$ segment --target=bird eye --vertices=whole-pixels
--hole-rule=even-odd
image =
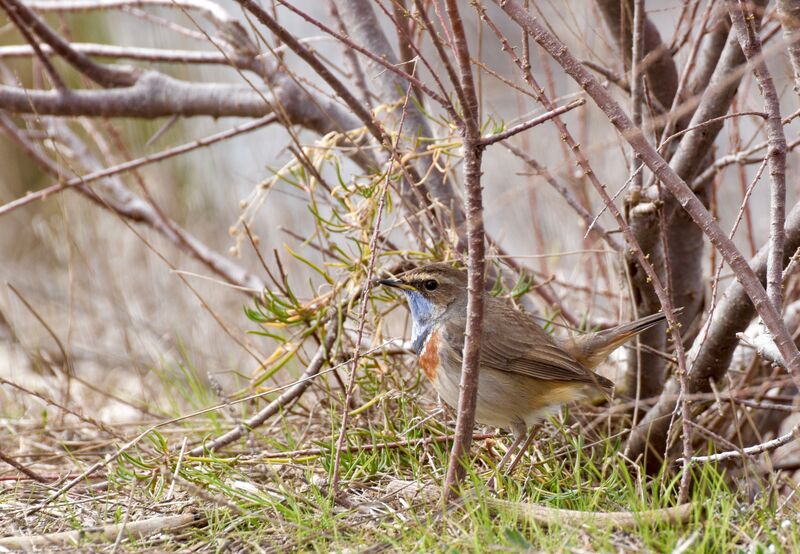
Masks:
[[[424,288],[428,291],[432,291],[437,289],[438,287],[438,283],[437,281],[433,279],[428,279],[430,280],[426,280],[423,284]]]

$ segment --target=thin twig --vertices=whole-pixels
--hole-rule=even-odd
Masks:
[[[800,422],[789,431],[789,432],[774,439],[755,445],[737,450],[728,451],[706,456],[694,456],[691,461],[704,463],[709,462],[715,462],[755,455],[770,451],[778,448],[800,438]]]
[[[360,357],[361,342],[366,321],[366,314],[369,303],[369,297],[373,283],[374,266],[377,256],[377,247],[385,201],[395,162],[395,156],[391,156],[389,160],[385,179],[379,196],[373,231],[370,241],[369,248],[370,255],[362,295],[357,336],[355,343],[355,350],[347,384],[339,433],[336,444],[336,449],[330,484],[330,490],[332,497],[337,494],[338,488],[342,449],[344,445],[352,395],[356,381],[355,377]],[[392,151],[397,151],[407,113],[413,86],[409,83],[406,93],[394,145]]]
[[[479,140],[479,145],[484,147],[491,145],[534,127],[585,104],[585,99],[581,98],[540,115],[528,121],[512,127],[502,132],[493,135],[487,136]]]
[[[48,483],[48,479],[44,477],[8,456],[0,449],[0,460],[13,467],[23,474],[36,481],[44,484]]]
[[[277,115],[271,114],[230,129],[150,155],[145,156],[110,167],[84,174],[28,194],[4,205],[0,206],[0,216],[38,200],[43,200],[70,187],[75,187],[88,184],[97,180],[130,171],[216,143],[238,135],[256,130],[273,123],[277,120]]]

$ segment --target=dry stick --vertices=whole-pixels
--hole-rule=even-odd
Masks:
[[[6,110],[18,113],[35,113],[40,115],[155,118],[177,115],[189,117],[203,115],[216,116],[260,117],[272,111],[265,104],[261,91],[254,91],[249,87],[234,84],[214,83],[188,83],[149,69],[132,86],[105,90],[70,90],[67,95],[51,90],[37,90],[5,85],[0,85],[0,102]]]
[[[32,9],[41,12],[55,12],[60,13],[74,11],[107,10],[131,7],[153,6],[179,9],[184,11],[188,9],[199,11],[208,19],[218,25],[222,25],[233,21],[231,16],[215,2],[208,0],[26,0],[26,4]]]
[[[364,327],[366,322],[366,314],[369,303],[369,297],[372,287],[374,268],[377,255],[377,246],[384,206],[395,162],[395,156],[391,156],[389,160],[385,178],[378,202],[373,231],[369,246],[370,257],[368,262],[366,278],[363,289],[357,334],[353,359],[349,375],[343,407],[342,419],[336,445],[336,449],[330,485],[330,492],[333,497],[337,494],[338,488],[342,449],[345,441],[347,425],[350,413],[350,405],[356,379],[355,378],[359,360]],[[402,134],[403,127],[408,111],[409,100],[413,89],[410,82],[407,88],[393,148],[397,152]]]
[[[409,447],[426,446],[430,444],[438,444],[452,442],[454,438],[453,434],[443,436],[429,437],[399,441],[347,446],[342,450],[347,453],[358,452],[367,452],[376,450],[404,448]],[[274,452],[256,455],[250,460],[255,461],[267,459],[284,458],[293,458],[323,455],[331,450],[327,448],[316,447],[285,452]],[[496,438],[499,433],[474,434],[473,439],[480,440]],[[237,458],[242,461],[247,461],[247,458]]]
[[[633,123],[638,127],[642,127],[643,91],[644,85],[641,65],[644,46],[644,38],[645,4],[644,0],[635,0],[634,5],[631,62],[631,110]],[[632,178],[631,188],[632,194],[641,194],[643,183],[643,171],[636,171]],[[638,165],[636,161],[636,153],[632,148],[631,155],[634,166]],[[637,390],[637,399],[639,395]]]
[[[800,422],[787,433],[769,441],[737,450],[728,451],[706,456],[697,456],[690,459],[695,462],[716,462],[763,453],[780,447],[800,438]]]
[[[764,112],[754,111],[747,111],[745,112],[736,112],[704,120],[700,123],[687,127],[680,131],[673,133],[662,140],[657,150],[661,153],[667,144],[672,141],[695,130],[712,125],[715,123],[729,119],[734,119],[745,116],[754,116],[767,120],[768,114]]]
[[[36,481],[44,484],[48,483],[48,479],[8,456],[4,454],[2,450],[0,450],[0,460],[13,467],[23,474]]]
[[[630,76],[631,90],[631,115],[634,125],[642,127],[642,110],[644,103],[644,77],[642,69],[642,51],[644,47],[644,23],[647,16],[645,12],[644,0],[635,0],[633,7],[633,30],[631,38],[631,72]],[[631,372],[630,362],[635,362],[636,389],[634,393],[633,421],[639,421],[639,404],[642,397],[642,345],[643,339],[637,335],[634,342],[636,348],[634,357],[629,358],[628,372]],[[631,198],[640,198],[644,181],[644,169],[638,161],[635,150],[631,147],[631,187],[630,194]],[[633,289],[637,288],[630,275],[630,265],[626,264],[629,287]],[[634,317],[639,318],[638,302],[631,302]],[[629,214],[627,219],[632,220],[633,216]],[[599,216],[592,221],[593,226]],[[633,297],[636,291],[632,289]],[[624,45],[624,40],[619,41]]]
[[[125,536],[138,540],[143,540],[150,536],[168,531],[173,531],[190,526],[200,525],[205,522],[205,517],[198,513],[170,516],[162,516],[139,521],[103,526],[82,528],[78,530],[30,536],[16,536],[0,538],[0,548],[5,549],[23,550],[27,551],[79,545],[90,543],[114,541],[124,529]]]
[[[760,40],[756,33],[749,16],[745,19],[744,7],[736,0],[726,0],[731,19],[743,52],[751,66],[764,99],[764,109],[768,116],[767,123],[769,173],[771,178],[769,251],[767,265],[767,295],[775,310],[780,313],[782,305],[782,277],[785,236],[784,230],[786,185],[785,180],[787,146],[780,111],[780,102],[773,80],[762,55]]]
[[[20,198],[0,206],[0,216],[35,201],[44,199],[67,188],[84,185],[97,180],[143,167],[202,147],[206,147],[226,139],[255,130],[273,123],[277,120],[277,115],[271,114],[242,125],[187,143],[160,152],[72,178],[62,183],[55,184],[35,192],[31,192]]]
[[[511,137],[519,133],[532,128],[585,104],[585,99],[581,98],[563,106],[556,108],[538,116],[526,122],[519,124],[499,133],[485,137],[479,140],[479,146],[488,146]]]
[[[555,508],[531,504],[506,501],[486,496],[484,500],[492,510],[512,511],[541,525],[565,526],[577,526],[590,525],[598,527],[625,528],[635,528],[643,525],[654,524],[660,524],[673,525],[687,522],[691,519],[693,511],[693,504],[685,503],[674,507],[661,509],[626,512],[590,512]]]
[[[689,470],[689,458],[692,453],[692,439],[691,412],[688,397],[689,390],[687,365],[685,349],[679,329],[675,328],[673,334],[673,339],[678,366],[676,373],[679,381],[679,397],[678,404],[681,414],[683,455],[686,460],[683,465],[679,488],[678,502],[683,503],[688,500],[691,477]],[[666,221],[664,210],[658,210],[658,218],[660,231],[659,235],[666,262],[666,284],[668,292],[674,290],[671,269],[669,265],[669,253],[667,237],[665,232],[666,228]],[[674,318],[674,309],[671,293],[659,299],[662,303],[670,324],[680,326]]]
[[[229,65],[231,61],[239,62],[239,58],[223,55],[215,52],[126,46],[120,46],[92,43],[74,43],[70,45],[75,51],[85,55],[105,58],[124,59],[154,62],[190,64]],[[29,56],[36,54],[32,46],[18,45],[0,47],[0,59],[9,59]],[[43,56],[53,56],[55,53],[49,45],[39,45]],[[243,63],[241,69],[249,69],[248,65]]]
[[[471,68],[467,37],[458,9],[457,0],[446,0],[446,11],[452,27],[453,43],[460,76],[459,81],[466,101],[463,106],[464,114],[463,138],[465,203],[468,256],[467,264],[468,276],[468,298],[455,437],[451,451],[443,494],[443,500],[452,500],[456,494],[455,488],[462,480],[465,473],[464,456],[469,453],[475,417],[482,330],[485,259],[485,239],[482,202],[481,175],[482,147],[480,143],[479,106]]]
[[[756,275],[733,243],[723,232],[717,223],[687,185],[664,160],[603,86],[593,76],[569,51],[563,44],[514,0],[492,0],[516,22],[527,30],[531,35],[591,97],[629,144],[635,147],[641,159],[666,187],[721,253],[767,326],[780,350],[795,381],[800,382],[800,353],[784,325],[780,315],[769,300]]]

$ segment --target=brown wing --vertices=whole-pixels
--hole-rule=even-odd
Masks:
[[[485,304],[482,345],[481,350],[481,367],[521,374],[537,379],[561,381],[575,381],[593,383],[603,388],[608,388],[614,384],[586,369],[556,343],[533,319],[509,306],[506,300],[487,296]],[[458,324],[452,323],[447,326],[448,337],[455,348],[459,360],[463,349],[463,335],[457,336]]]

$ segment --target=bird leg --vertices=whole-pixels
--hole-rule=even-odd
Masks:
[[[508,462],[516,448],[524,441],[526,437],[526,433],[522,432],[524,433],[519,434],[515,434],[515,438],[512,444],[507,451],[501,460],[497,465],[495,471],[499,472],[502,467]]]
[[[527,437],[527,439],[520,449],[517,455],[511,463],[506,471],[506,474],[511,474],[516,466],[526,453],[532,442],[534,438],[537,434],[541,426],[542,425],[536,424],[530,429],[530,432]]]
[[[523,421],[512,424],[512,433],[514,436],[514,440],[509,448],[503,457],[497,465],[491,477],[487,483],[487,486],[494,484],[495,488],[498,484],[497,479],[498,475],[503,467],[509,460],[518,446],[526,439],[527,433],[527,427]],[[519,455],[514,461],[511,467],[511,470],[518,463]],[[510,469],[503,473],[510,474]],[[530,442],[526,441],[526,448],[529,443]]]

